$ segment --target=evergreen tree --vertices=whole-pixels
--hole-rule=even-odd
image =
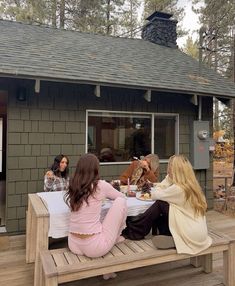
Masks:
[[[95,1],[93,0],[72,0],[68,9],[68,13],[70,16],[70,21],[69,26],[73,29],[83,32],[104,33],[103,29],[104,21],[103,19],[101,9],[102,11],[102,1],[100,0]]]
[[[104,31],[106,35],[117,35],[119,31],[120,20],[120,16],[119,16],[121,13],[122,7],[124,4],[125,0],[103,0],[102,3],[104,19]]]
[[[15,0],[17,1],[11,0],[3,0],[1,1],[0,2],[0,14],[1,18],[5,18],[11,20],[26,21],[30,21],[30,20],[32,17],[32,7],[28,2],[30,1],[24,0]]]
[[[49,1],[43,0],[2,0],[0,3],[0,17],[13,20],[30,23],[46,24],[49,25],[57,26],[57,17],[56,19],[57,11],[57,0],[47,0]]]
[[[219,119],[219,129],[217,130],[225,130],[224,139],[228,139],[231,140],[233,136],[232,119],[232,112],[231,108],[222,104],[220,105],[222,105],[219,109],[218,117]]]
[[[231,60],[232,44],[232,39],[231,32],[232,28],[235,23],[235,5],[233,0],[219,0],[215,1],[211,0],[204,0],[204,5],[194,11],[199,14],[199,19],[201,24],[205,29],[203,47],[203,61],[211,67],[218,71],[223,75],[225,75],[228,68],[229,68]],[[194,0],[193,3],[196,4],[200,2],[200,0]]]
[[[121,12],[120,19],[120,27],[119,27],[121,35],[125,36],[126,37],[134,38],[137,36],[140,29],[140,22],[138,19],[138,10],[140,6],[141,2],[140,0],[126,0]]]
[[[177,0],[144,0],[61,0],[0,0],[0,17],[20,21],[31,23],[39,23],[67,29],[72,29],[85,32],[99,33],[109,35],[123,35],[127,37],[137,37],[141,27],[143,25],[143,21],[138,21],[138,10],[142,2],[145,1],[144,14],[149,15],[156,10],[169,12],[174,14],[176,17],[182,17],[182,9],[178,9],[176,5]]]
[[[97,1],[91,0],[73,0],[73,5],[70,6],[69,13],[71,17],[71,26],[73,29],[85,32],[91,32],[109,35],[114,35],[118,34],[120,22],[120,17],[122,9],[121,9],[125,1],[123,0],[95,0]]]
[[[199,54],[199,44],[197,40],[195,41],[194,42],[191,36],[189,36],[186,41],[186,42],[183,47],[183,51],[187,54],[194,58],[198,60]]]
[[[234,80],[232,76],[232,69],[234,72],[234,57],[233,57],[235,46],[235,41],[232,34],[233,27],[235,26],[235,4],[234,0],[219,0],[215,1],[211,0],[204,0],[204,5],[195,11],[200,14],[200,22],[205,28],[203,49],[204,61],[211,67],[218,71],[223,75],[228,77]],[[232,108],[232,116],[220,116],[221,110],[215,106],[216,113],[215,111],[214,117],[224,119],[219,123],[224,126],[230,121],[226,118],[232,118],[233,126],[233,139],[235,135],[235,102],[233,99]],[[232,185],[235,186],[235,177],[233,174],[233,180]],[[201,1],[199,0],[194,0],[194,5]],[[234,173],[235,175],[235,155],[234,157]],[[216,121],[215,127],[218,128],[218,121]],[[227,126],[225,131],[229,132]],[[225,134],[227,137],[231,134]],[[223,112],[227,110],[224,108]],[[233,153],[235,154],[235,148]]]

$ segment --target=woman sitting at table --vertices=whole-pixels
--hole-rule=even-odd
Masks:
[[[127,185],[128,184],[128,180],[129,178],[129,183],[133,185],[140,185],[147,181],[153,182],[153,183],[158,181],[159,175],[159,159],[157,155],[153,154],[150,154],[146,156],[141,160],[136,160],[131,163],[128,168],[124,171],[120,177],[120,180],[121,184]]]
[[[108,253],[115,244],[124,240],[121,234],[126,225],[125,224],[127,213],[127,207],[125,195],[124,195],[113,188],[110,184],[103,180],[100,180],[99,171],[99,162],[96,156],[88,153],[82,156],[79,160],[73,177],[70,183],[68,192],[66,194],[65,199],[71,210],[69,230],[68,243],[70,249],[73,253],[90,257],[100,257]],[[102,203],[106,198],[113,200],[113,203],[105,217],[102,223],[100,219]],[[103,279],[114,277],[112,273],[110,276],[105,275]]]
[[[44,191],[66,191],[68,190],[69,182],[69,170],[68,166],[69,162],[68,157],[62,154],[59,155],[54,158],[54,162],[49,171],[47,171],[44,177]]]
[[[127,227],[123,232],[124,237],[135,240],[143,239],[150,231],[153,226],[158,228],[159,234],[152,238],[153,244],[158,248],[163,249],[176,247],[178,253],[197,254],[210,246],[212,241],[208,234],[205,215],[207,206],[206,200],[194,173],[192,166],[186,157],[182,155],[175,155],[170,158],[168,165],[167,176],[151,193],[151,198],[156,201],[149,209],[139,216],[134,217],[129,221],[127,221]]]

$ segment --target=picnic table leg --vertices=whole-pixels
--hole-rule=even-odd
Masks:
[[[28,206],[28,210],[26,213],[26,263],[31,263],[35,261],[36,246],[35,242],[36,238],[35,236],[36,230],[36,217],[30,200],[29,199]]]
[[[204,255],[202,257],[202,267],[204,272],[207,273],[211,273],[213,269],[213,265],[211,264],[213,264],[212,253]]]
[[[34,279],[34,285],[38,285],[42,286],[36,282],[41,279],[40,276],[41,276],[39,271],[38,273],[38,269],[40,269],[40,251],[49,249],[48,248],[48,232],[49,224],[48,217],[37,217],[37,221],[36,226],[37,224],[36,237],[36,256],[35,260]]]
[[[37,261],[37,265],[35,262],[34,280],[34,286],[45,286],[45,278],[44,276],[42,264],[40,256],[39,256]]]
[[[37,265],[35,265],[35,277],[37,277],[34,281],[34,286],[58,286],[58,275],[54,259],[53,258],[49,251],[47,250],[48,251],[43,251],[39,253],[37,261]]]
[[[202,265],[202,261],[200,260],[202,260],[201,256],[196,256],[198,257],[191,257],[190,260],[190,264],[194,266],[196,268],[200,267]]]
[[[46,278],[45,281],[45,286],[58,286],[58,281],[57,277],[48,277],[50,278]]]
[[[35,273],[34,286],[58,286],[58,278],[57,276],[51,277],[47,277],[44,272],[42,262],[40,255],[39,254],[37,261],[37,266],[35,263]]]
[[[227,286],[234,286],[235,284],[235,274],[234,270],[235,266],[235,259],[234,261],[235,253],[235,242],[230,242],[228,251],[224,251],[223,253],[224,267],[224,284]]]

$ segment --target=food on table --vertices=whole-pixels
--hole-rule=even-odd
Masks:
[[[141,193],[140,198],[144,200],[148,200],[151,199],[151,193],[145,193],[143,194],[142,195]]]
[[[151,188],[153,187],[153,183],[149,181],[147,181],[143,182],[143,183],[140,190],[141,191],[140,195],[140,199],[147,200],[151,199]]]
[[[134,191],[129,190],[127,193],[127,196],[130,197],[136,197],[136,192]]]
[[[112,181],[111,183],[114,188],[119,191],[120,191],[120,182],[118,181]]]
[[[140,191],[144,193],[144,192],[149,191],[150,191],[153,186],[153,183],[148,180],[147,181],[143,181],[139,184],[138,184],[137,188],[138,186],[138,191]]]

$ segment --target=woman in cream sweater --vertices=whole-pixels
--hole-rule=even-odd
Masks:
[[[175,246],[178,253],[196,254],[204,250],[210,246],[212,241],[208,234],[205,215],[207,204],[204,195],[196,178],[192,167],[188,159],[182,155],[175,155],[170,158],[168,165],[167,175],[165,179],[156,186],[155,190],[151,192],[151,198],[156,201],[146,212],[136,217],[132,217],[130,221],[127,221],[127,228],[123,231],[123,235],[127,238],[132,239],[143,239],[150,231],[152,227],[157,227],[159,234],[153,237],[153,244],[158,248],[169,248]]]

